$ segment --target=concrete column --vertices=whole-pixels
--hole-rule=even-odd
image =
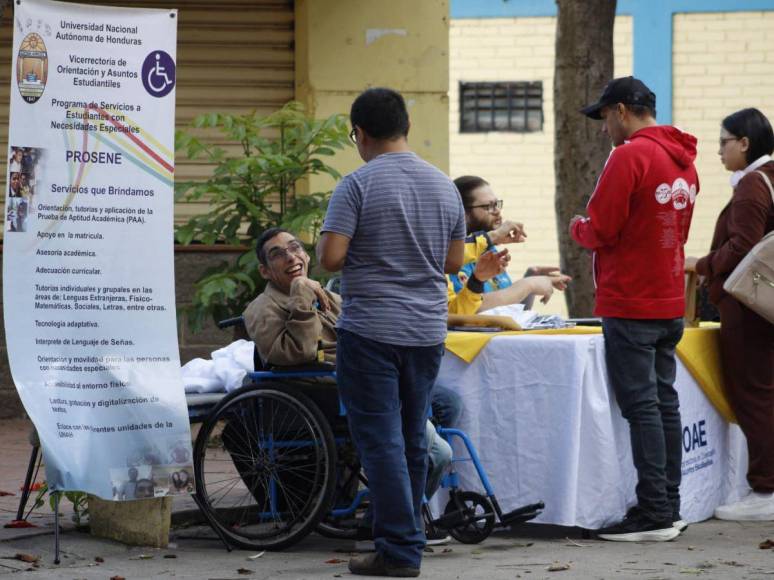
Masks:
[[[351,103],[358,94],[369,87],[382,86],[399,90],[406,99],[411,120],[409,143],[414,152],[443,171],[449,171],[449,105],[448,100],[449,66],[449,0],[393,0],[389,2],[378,0],[297,0],[295,9],[296,75],[296,96],[318,119],[334,113],[348,114]],[[341,173],[346,174],[363,164],[354,147],[336,156],[334,164]],[[330,178],[315,176],[308,181],[308,191],[323,191],[334,186]]]

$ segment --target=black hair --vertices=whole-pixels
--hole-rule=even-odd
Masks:
[[[656,109],[647,105],[625,104],[624,105],[633,115],[639,119],[642,119],[649,116],[655,119],[656,117]]]
[[[281,233],[290,233],[288,230],[280,227],[274,227],[266,230],[259,236],[256,242],[256,247],[255,249],[258,260],[262,265],[267,266],[267,262],[266,253],[264,249],[265,244],[271,239]]]
[[[472,205],[474,201],[472,198],[472,192],[482,186],[489,185],[489,183],[481,177],[469,175],[465,175],[454,180],[454,183],[460,194],[463,205],[466,209]]]
[[[391,140],[400,137],[407,137],[409,129],[409,118],[405,102],[400,93],[388,88],[371,88],[360,94],[352,104],[350,114],[350,121],[353,127],[358,126],[371,137],[375,139]]]
[[[746,153],[746,160],[748,165],[764,155],[771,155],[774,150],[774,133],[768,118],[756,108],[746,108],[731,114],[721,121],[722,127],[737,138],[747,137],[749,141],[749,147]]]

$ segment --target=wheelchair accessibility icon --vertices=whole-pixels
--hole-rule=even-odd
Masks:
[[[171,56],[167,53],[160,50],[152,51],[145,59],[142,68],[142,82],[147,92],[152,96],[160,98],[168,94],[175,87],[175,64]]]

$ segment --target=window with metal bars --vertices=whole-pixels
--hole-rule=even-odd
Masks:
[[[543,131],[543,90],[541,81],[532,82],[521,81],[517,82],[459,82],[460,104],[460,133],[497,131],[512,132],[532,132]]]

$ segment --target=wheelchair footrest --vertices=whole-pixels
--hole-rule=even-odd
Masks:
[[[457,527],[466,525],[472,522],[483,520],[494,515],[494,511],[488,511],[484,513],[473,513],[469,510],[460,509],[447,513],[440,517],[430,522],[434,527],[449,530]]]
[[[502,515],[500,519],[501,524],[506,526],[531,520],[538,516],[546,505],[541,501],[536,503],[530,504],[516,509]]]

